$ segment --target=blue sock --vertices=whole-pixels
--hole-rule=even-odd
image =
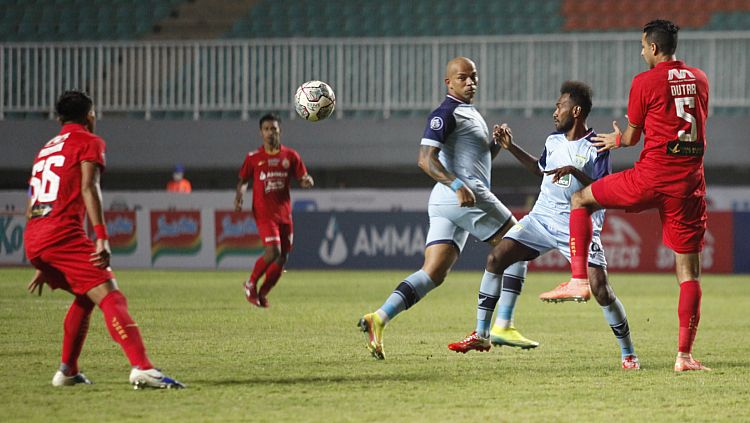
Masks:
[[[408,277],[402,282],[397,287],[377,312],[382,311],[381,318],[385,315],[384,323],[396,317],[398,314],[414,305],[437,286],[431,279],[427,273],[422,270],[419,270]]]
[[[603,312],[606,320],[611,327],[621,349],[621,356],[632,355],[636,354],[630,337],[630,333],[625,310],[620,300],[616,298],[610,305],[602,307]]]
[[[500,296],[500,292],[502,288],[502,280],[500,276],[485,270],[480,286],[478,295],[477,316],[477,322],[476,331],[478,335],[484,338],[489,338],[490,326],[494,310]]]
[[[514,276],[507,275],[503,275],[502,291],[498,306],[498,311],[496,323],[501,328],[506,329],[513,325],[514,312],[517,299],[521,293],[524,279],[520,279]]]
[[[508,267],[503,274],[503,278],[502,291],[498,305],[498,311],[495,324],[502,329],[506,329],[513,325],[513,319],[516,302],[521,293],[527,270],[527,262],[517,262]]]

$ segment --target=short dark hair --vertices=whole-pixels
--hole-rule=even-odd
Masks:
[[[277,114],[271,113],[267,113],[260,118],[259,123],[259,127],[262,128],[263,123],[266,121],[275,121],[279,123],[280,124],[281,123],[281,119]]]
[[[92,109],[93,105],[93,101],[85,92],[77,90],[69,90],[60,95],[55,105],[55,110],[61,122],[70,122],[85,123],[87,115]]]
[[[592,102],[593,92],[591,87],[586,83],[579,81],[565,81],[562,85],[560,91],[560,95],[568,94],[572,102],[576,105],[581,107],[581,115],[584,120],[588,116],[592,108]]]
[[[674,54],[677,46],[678,38],[678,32],[680,28],[672,22],[667,20],[658,19],[649,22],[643,27],[643,31],[646,35],[646,42],[655,44],[660,52],[670,56]]]

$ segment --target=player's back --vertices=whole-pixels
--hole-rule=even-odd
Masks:
[[[81,183],[82,179],[81,162],[89,160],[104,168],[104,142],[97,136],[87,131],[82,124],[66,124],[57,136],[45,144],[35,159],[30,180],[31,218],[27,225],[25,232],[27,246],[37,250],[57,242],[61,239],[76,233],[83,233],[83,221],[85,213],[85,207],[81,192]]]
[[[650,173],[649,183],[658,191],[677,196],[690,195],[694,190],[703,190],[703,156],[706,144],[705,128],[708,109],[709,87],[705,73],[700,69],[686,66],[682,61],[669,61],[657,64],[653,69],[637,75],[633,82],[628,110],[628,116],[631,123],[642,127],[644,131],[644,147],[636,167]]]

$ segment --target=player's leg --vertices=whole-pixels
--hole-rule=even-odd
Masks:
[[[630,336],[630,331],[626,313],[624,306],[616,296],[609,283],[606,268],[600,264],[589,263],[588,275],[591,285],[591,289],[597,302],[601,306],[605,319],[612,330],[621,350],[621,358],[622,368],[628,370],[636,370],[641,368]]]
[[[276,285],[282,275],[285,264],[288,260],[288,256],[291,250],[293,241],[293,228],[291,224],[280,224],[279,229],[281,241],[279,253],[275,260],[268,265],[264,282],[258,294],[258,299],[261,306],[265,308],[269,307],[267,296]]]
[[[184,388],[183,384],[166,376],[159,370],[154,368],[147,354],[138,326],[129,313],[127,299],[118,288],[115,279],[110,279],[88,290],[86,296],[101,309],[108,330],[113,340],[119,344],[123,350],[131,365],[130,383],[134,385],[136,389],[144,387],[165,388]]]
[[[571,268],[573,279],[587,279],[588,275],[588,249],[592,239],[593,233],[591,215],[593,212],[602,208],[593,195],[591,184],[580,191],[574,193],[571,199],[570,228],[570,238]]]
[[[674,371],[705,370],[710,370],[692,357],[692,350],[700,319],[700,308],[702,297],[702,290],[700,284],[700,253],[683,254],[675,253],[676,273],[680,288],[678,308],[679,325],[678,352]]]
[[[457,259],[469,233],[456,226],[446,213],[450,214],[459,207],[447,207],[445,211],[440,207],[430,206],[430,228],[427,235],[424,261],[421,269],[405,278],[396,288],[385,301],[381,307],[374,312],[366,314],[359,320],[358,325],[367,337],[367,347],[375,358],[384,359],[382,332],[386,325],[399,314],[411,307],[424,297],[433,289],[442,283]]]
[[[678,308],[679,329],[678,346],[678,353],[674,367],[675,371],[710,370],[692,357],[692,350],[700,319],[700,309],[702,294],[700,283],[701,270],[700,251],[702,251],[707,219],[705,196],[694,196],[686,198],[677,198],[662,196],[659,208],[663,231],[663,243],[675,252],[675,270],[680,289]]]
[[[90,384],[91,383],[84,375],[80,373],[78,365],[78,359],[80,355],[88,332],[91,314],[95,305],[87,296],[74,294],[75,298],[68,310],[63,325],[64,329],[61,365],[59,370],[53,379],[53,386],[59,386],[70,385],[80,383]]]
[[[256,223],[259,235],[264,246],[264,254],[256,260],[250,278],[243,284],[246,300],[252,304],[260,307],[261,305],[258,295],[258,287],[260,278],[264,276],[272,264],[281,254],[281,238],[280,229],[277,223],[273,221],[268,221],[258,220]]]

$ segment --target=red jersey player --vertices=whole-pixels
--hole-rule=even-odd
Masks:
[[[168,377],[153,367],[146,353],[138,327],[129,314],[126,299],[119,290],[110,267],[110,250],[103,214],[99,180],[101,171],[105,165],[105,142],[94,134],[95,114],[92,101],[86,94],[79,91],[67,91],[61,95],[56,104],[56,111],[63,128],[58,135],[44,145],[35,159],[29,184],[28,221],[24,235],[26,255],[37,270],[28,287],[31,292],[38,291],[40,296],[44,284],[70,292],[75,298],[65,317],[61,366],[52,379],[53,386],[66,386],[92,383],[79,371],[78,360],[88,331],[90,316],[96,304],[101,309],[110,335],[123,349],[132,366],[129,380],[135,387],[184,388],[181,383]],[[96,244],[87,237],[83,227],[84,215],[88,216],[97,237]]]
[[[290,188],[290,179],[297,179],[301,187],[310,189],[314,184],[313,178],[308,173],[300,155],[293,149],[280,144],[280,118],[272,114],[267,114],[260,118],[260,133],[264,144],[256,150],[248,153],[240,170],[235,199],[235,211],[240,211],[243,203],[243,187],[252,179],[253,183],[252,190],[253,197],[252,208],[257,227],[265,249],[264,255],[257,260],[249,280],[244,284],[247,301],[257,306],[268,307],[267,295],[279,280],[293,243],[293,225],[291,213]],[[259,291],[257,287],[259,279],[265,274],[265,280]]]
[[[604,177],[575,194],[571,201],[570,239],[572,279],[550,292],[542,294],[542,298],[560,298],[588,288],[586,263],[592,231],[590,215],[595,210],[603,208],[624,209],[632,213],[652,208],[658,209],[661,217],[663,243],[675,252],[675,271],[680,287],[678,310],[679,324],[678,351],[674,371],[710,370],[692,357],[691,351],[700,317],[701,290],[700,285],[700,257],[707,220],[703,155],[706,144],[705,127],[708,108],[708,80],[703,70],[687,66],[675,57],[679,28],[671,22],[657,19],[644,25],[642,37],[642,55],[650,69],[633,78],[628,107],[628,126],[624,133],[613,122],[614,132],[593,137],[600,151],[635,145],[644,132],[644,145],[640,158],[633,168]]]

